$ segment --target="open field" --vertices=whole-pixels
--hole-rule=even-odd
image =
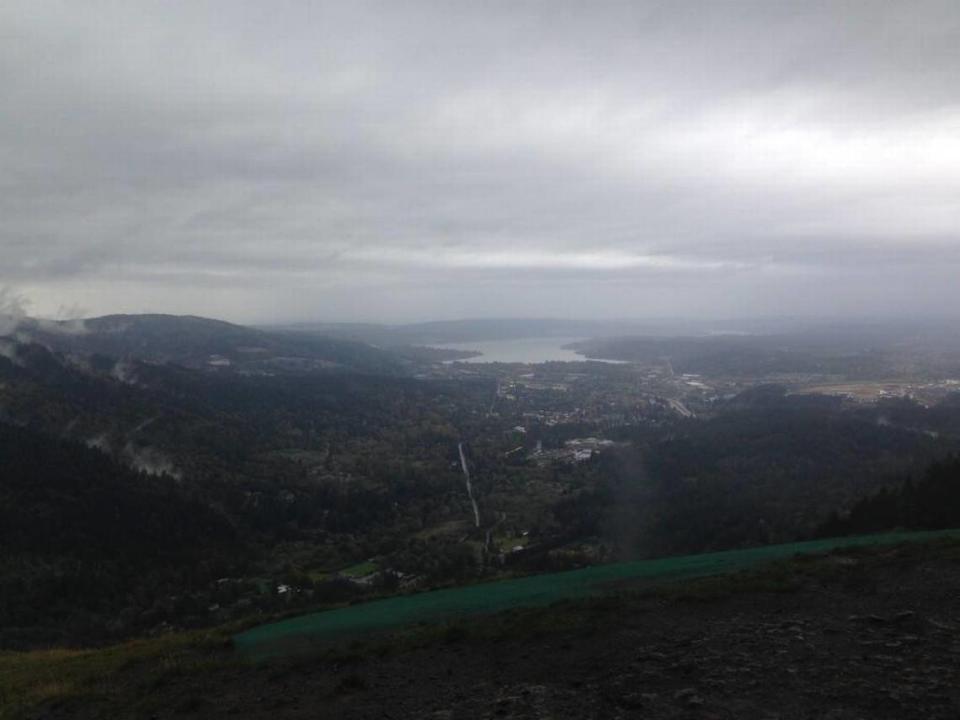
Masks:
[[[363,577],[371,574],[377,572],[379,566],[374,562],[369,560],[346,568],[340,571],[340,574],[347,577],[356,578]]]
[[[872,402],[885,397],[900,397],[910,395],[912,386],[907,383],[859,382],[852,383],[847,382],[843,383],[831,383],[815,385],[794,390],[792,394],[817,394],[847,397],[860,402]]]
[[[956,381],[951,380],[932,382],[889,380],[883,381],[832,382],[818,382],[814,384],[796,386],[790,391],[791,395],[824,395],[842,397],[860,403],[874,403],[882,399],[910,397],[926,406],[931,406],[942,400],[944,396],[956,390]]]

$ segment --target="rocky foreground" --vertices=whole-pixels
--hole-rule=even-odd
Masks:
[[[253,667],[240,665],[180,676],[153,690],[162,701],[147,717],[451,719],[468,718],[781,718],[897,718],[960,718],[960,546],[951,543],[867,551],[849,551],[785,564],[741,576],[695,582],[647,593],[637,588],[621,588],[626,594],[605,600],[509,614],[418,631],[390,639],[371,639],[299,661]],[[42,716],[123,716],[124,707],[48,707]]]

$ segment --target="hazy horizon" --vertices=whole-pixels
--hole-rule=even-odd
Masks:
[[[436,324],[479,323],[501,322],[506,323],[576,323],[612,326],[646,326],[670,329],[716,327],[719,333],[727,324],[731,332],[740,332],[746,325],[769,327],[779,324],[817,327],[830,326],[886,326],[904,323],[936,324],[960,322],[960,312],[935,314],[906,312],[886,314],[836,315],[815,314],[773,315],[714,315],[630,316],[519,315],[511,316],[478,315],[466,316],[428,316],[393,319],[378,318],[348,319],[324,316],[282,317],[261,320],[202,313],[188,310],[180,312],[146,308],[137,310],[114,309],[93,313],[79,306],[61,307],[51,313],[31,312],[34,303],[28,298],[21,297],[22,305],[4,304],[0,291],[0,331],[16,318],[67,323],[114,315],[191,317],[265,328],[280,328],[366,325],[371,326],[398,327]]]
[[[5,170],[0,197],[0,284],[40,317],[149,312],[202,315],[243,323],[364,321],[396,323],[478,317],[563,317],[607,319],[797,317],[949,317],[960,301],[960,8],[955,2],[591,2],[445,3],[67,2],[12,0],[0,6],[0,154]]]

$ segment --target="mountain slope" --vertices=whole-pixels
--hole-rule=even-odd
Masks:
[[[132,358],[157,363],[173,363],[194,368],[264,372],[335,370],[394,374],[402,370],[396,358],[385,352],[364,343],[333,338],[267,331],[206,318],[205,317],[156,315],[113,315],[89,319],[79,323],[61,324],[23,320],[18,331],[59,352],[104,355],[116,358]]]
[[[234,529],[223,515],[193,498],[170,477],[153,477],[130,470],[99,451],[0,422],[0,647],[52,642],[102,639],[104,625],[117,631],[156,621],[142,614],[148,610],[149,597],[169,587],[168,593],[180,593],[223,572],[235,541]]]

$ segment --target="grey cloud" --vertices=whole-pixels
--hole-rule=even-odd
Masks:
[[[642,314],[670,312],[749,314],[773,306],[787,312],[933,311],[960,298],[943,275],[960,263],[960,90],[960,11],[954,2],[582,2],[474,3],[24,2],[0,8],[0,216],[0,280],[30,294],[41,313],[74,301],[94,312],[156,310],[213,314],[235,319],[400,319],[463,315]],[[923,285],[913,296],[895,289]]]

